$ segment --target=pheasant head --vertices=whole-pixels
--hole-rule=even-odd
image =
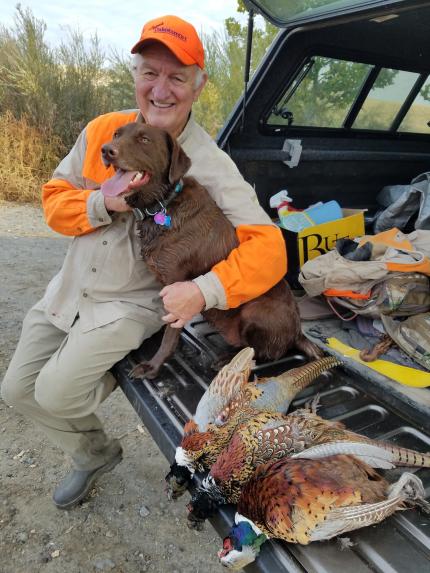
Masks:
[[[187,518],[187,524],[190,529],[202,530],[205,519],[213,516],[221,505],[226,503],[225,497],[223,495],[212,476],[208,475],[203,481],[201,487],[197,489],[187,507],[189,512]]]
[[[166,486],[166,492],[169,499],[178,499],[192,483],[193,476],[196,471],[206,471],[210,468],[217,458],[219,454],[227,445],[239,422],[234,417],[230,423],[219,429],[210,424],[206,432],[200,432],[197,430],[190,431],[191,421],[184,428],[188,429],[181,442],[181,446],[177,447],[175,455],[175,462],[171,465],[169,473],[165,476]]]
[[[194,493],[187,507],[189,512],[188,517],[188,526],[193,529],[202,529],[204,520],[214,515],[220,506],[232,501],[236,501],[240,494],[240,484],[247,480],[247,476],[252,474],[252,466],[246,458],[246,444],[239,432],[234,434],[227,448],[223,450],[212,467],[209,475],[203,480],[202,484]]]
[[[267,540],[267,536],[250,520],[236,512],[235,519],[235,525],[233,525],[228,535],[223,541],[223,549],[218,552],[218,556],[221,564],[225,567],[231,570],[239,570],[245,567],[256,559],[260,551],[261,545]]]
[[[170,466],[170,471],[165,477],[165,483],[166,481],[165,490],[169,500],[175,500],[182,496],[186,489],[188,489],[192,483],[194,471],[190,470],[187,466],[178,464],[176,461]]]
[[[210,445],[214,435],[210,431],[206,432],[199,432],[193,429],[192,422],[188,422],[185,427],[186,431],[180,446],[176,448],[175,457],[175,461],[170,467],[170,471],[165,477],[167,498],[177,500],[185,491],[191,485],[195,471],[201,471],[205,468],[201,465],[201,459],[204,455],[206,450],[210,449]]]
[[[166,492],[169,499],[178,499],[191,484],[195,471],[203,471],[208,469],[215,460],[218,454],[227,443],[236,426],[234,420],[219,432],[213,423],[216,416],[232,398],[248,381],[254,362],[254,350],[249,347],[243,349],[226,365],[217,374],[200,400],[194,415],[184,426],[184,435],[175,455],[175,460],[165,478],[166,484]]]

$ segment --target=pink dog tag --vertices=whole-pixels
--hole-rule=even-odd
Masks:
[[[159,212],[155,214],[153,219],[156,224],[165,226],[169,227],[171,222],[171,217],[165,214],[167,213],[164,212]]]
[[[154,217],[154,221],[155,223],[160,225],[164,225],[166,216],[165,215],[163,212],[157,212]]]

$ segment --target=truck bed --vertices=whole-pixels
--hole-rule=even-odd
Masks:
[[[164,365],[158,380],[152,382],[131,380],[128,374],[135,362],[153,356],[161,338],[161,332],[145,342],[142,347],[117,364],[113,371],[122,389],[169,463],[173,462],[175,450],[181,439],[183,425],[194,412],[200,398],[215,374],[211,367],[222,354],[229,350],[219,335],[199,317],[190,323],[182,333],[179,347],[172,359]],[[430,519],[415,509],[398,513],[381,524],[347,534],[345,541],[335,540],[303,546],[270,541],[265,543],[257,560],[244,570],[248,572],[276,573],[280,572],[339,573],[350,571],[357,573],[403,573],[412,569],[416,573],[427,573],[430,569]],[[340,420],[350,429],[371,437],[391,441],[402,446],[425,452],[430,450],[430,420],[418,408],[416,417],[410,400],[403,401],[400,394],[392,396],[389,401],[382,398],[387,395],[383,382],[373,385],[356,371],[349,370],[347,364],[342,368],[337,368],[328,380],[319,379],[313,385],[302,392],[292,404],[292,409],[300,407],[319,392],[320,398],[319,414],[327,419]],[[274,375],[305,362],[304,355],[292,353],[280,361],[255,366],[254,372],[259,376]],[[226,506],[211,522],[221,537],[227,534],[233,519],[234,506]],[[428,495],[430,487],[430,469],[418,469],[417,474],[421,479]],[[385,471],[386,477],[392,482],[404,469]],[[184,507],[184,525],[186,517]]]

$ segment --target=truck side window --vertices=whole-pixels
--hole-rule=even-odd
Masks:
[[[410,92],[420,74],[391,69],[382,68],[379,72],[377,77],[352,127],[356,129],[385,130],[389,130],[404,101]],[[415,128],[410,131],[416,131]]]
[[[319,129],[328,128],[356,131],[404,132],[430,134],[430,81],[427,74],[385,67],[370,63],[364,63],[315,55],[306,59],[301,68],[276,102],[268,114],[265,123],[271,129],[303,127]]]
[[[430,133],[430,78],[428,78],[419,92],[405,117],[400,125],[399,130],[400,132]]]
[[[370,69],[371,65],[324,57],[315,56],[305,63],[302,70],[306,71],[306,66],[311,69],[306,73],[299,73],[292,85],[282,96],[275,106],[267,121],[268,125],[283,125],[287,123],[282,114],[287,109],[293,116],[293,122],[288,125],[327,128],[340,128],[349,109],[360,91]]]

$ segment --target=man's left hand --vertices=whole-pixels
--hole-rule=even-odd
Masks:
[[[173,328],[181,328],[194,316],[200,313],[205,308],[205,300],[199,287],[192,281],[178,282],[165,286],[160,292],[160,296],[162,297],[164,306],[167,314],[161,318]]]

